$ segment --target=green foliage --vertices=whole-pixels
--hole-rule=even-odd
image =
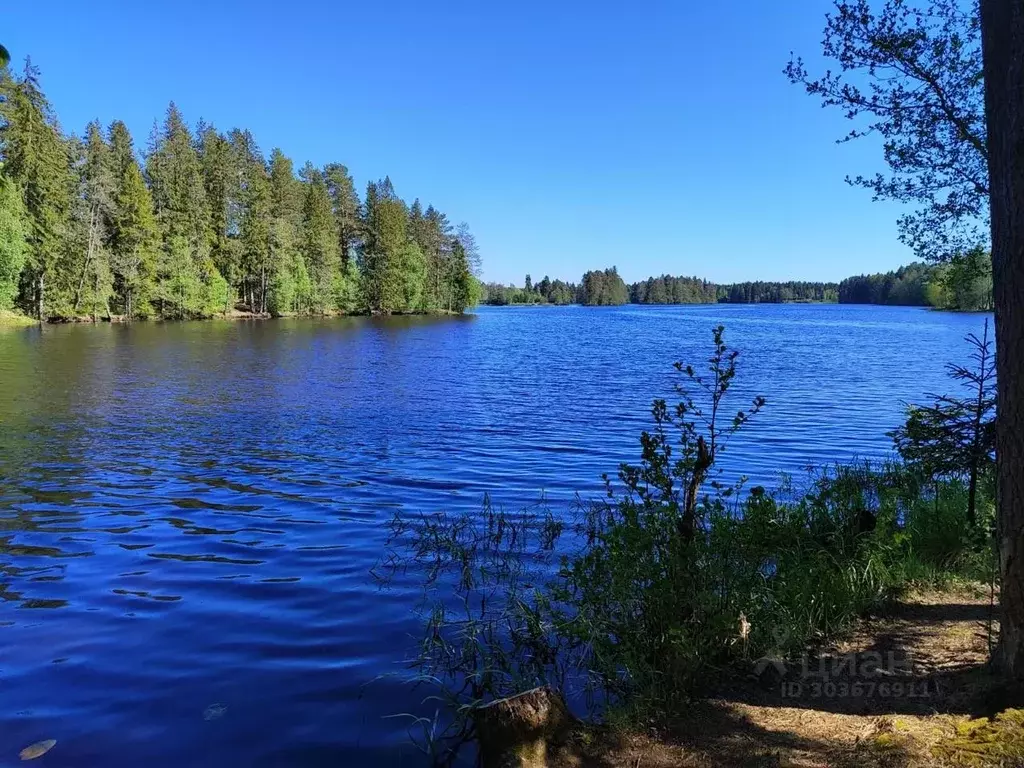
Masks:
[[[8,311],[13,308],[18,289],[18,280],[25,261],[27,248],[25,215],[20,193],[14,182],[5,175],[0,166],[0,311]]]
[[[368,207],[366,224],[367,238],[363,252],[362,277],[366,301],[370,312],[388,314],[408,310],[407,300],[417,295],[417,288],[422,291],[422,252],[417,248],[418,255],[409,249],[408,214],[404,204],[395,195],[389,179],[371,185],[372,192],[368,190],[367,199],[375,201]],[[403,265],[413,265],[417,272],[410,281],[404,280]]]
[[[989,184],[980,29],[977,3],[963,3],[958,0],[881,0],[836,0],[834,11],[827,16],[822,53],[833,64],[820,78],[811,76],[799,58],[790,61],[785,74],[827,107],[836,107],[855,124],[845,141],[869,135],[880,137],[889,173],[855,177],[850,181],[869,190],[876,199],[887,199],[918,206],[899,220],[900,237],[922,257],[942,262],[988,243]]]
[[[789,281],[791,282],[770,282],[756,281],[717,286],[716,294],[718,302],[747,304],[754,303],[781,303],[802,302],[833,303],[839,300],[838,285],[831,283]]]
[[[929,292],[929,287],[939,279],[941,273],[939,268],[919,263],[914,263],[888,273],[856,276],[845,279],[839,285],[838,294],[839,302],[846,304],[872,304],[918,306],[941,306],[928,300],[937,296],[934,291]]]
[[[596,306],[621,305],[629,302],[629,290],[614,266],[603,271],[591,271],[584,274],[582,279],[578,296],[578,302],[583,305]]]
[[[945,299],[944,308],[968,311],[993,310],[993,291],[991,254],[983,249],[977,248],[965,254],[955,256],[943,267],[938,280],[943,286]]]
[[[271,244],[270,231],[272,223],[271,212],[272,203],[269,173],[262,156],[249,132],[232,131],[232,144],[240,166],[238,201],[239,212],[238,235],[240,260],[235,284],[250,311],[262,314],[268,312],[268,294],[274,266],[271,259]]]
[[[111,260],[117,296],[116,308],[129,319],[149,317],[153,311],[152,302],[156,288],[156,264],[161,253],[160,235],[149,190],[146,186],[138,163],[132,158],[125,163],[116,192],[112,232],[112,249]]]
[[[236,128],[225,135],[202,121],[193,133],[173,102],[161,126],[154,126],[142,171],[125,124],[114,120],[105,136],[96,123],[88,125],[84,140],[66,139],[39,86],[38,71],[29,64],[20,78],[0,66],[0,166],[5,184],[0,212],[0,305],[10,305],[12,290],[21,309],[44,319],[112,317],[178,319],[210,317],[237,309],[258,314],[324,314],[361,311],[406,312],[460,311],[474,303],[478,290],[479,252],[469,227],[462,223],[454,233],[444,214],[431,206],[419,213],[421,228],[406,230],[407,210],[387,177],[368,196],[365,217],[348,168],[335,162],[320,170],[308,164],[297,179],[291,160],[275,149],[268,163],[250,132]],[[464,252],[455,259],[453,242],[459,242]]]
[[[40,319],[47,317],[50,301],[65,305],[68,297],[51,288],[51,282],[66,286],[70,281],[53,274],[66,250],[66,238],[72,208],[74,181],[68,149],[50,105],[40,89],[37,69],[27,62],[22,78],[13,78],[6,69],[0,72],[0,141],[4,174],[16,183],[21,192],[26,215],[28,252],[21,282],[20,305]]]
[[[472,267],[465,247],[458,238],[453,238],[451,246],[452,276],[452,307],[454,311],[460,312],[479,303],[480,297],[480,284],[472,272]]]
[[[110,255],[111,227],[115,214],[115,194],[116,180],[112,172],[108,146],[98,123],[94,122],[87,127],[85,142],[72,142],[71,150],[76,179],[76,191],[65,243],[65,251],[50,285],[61,286],[62,302],[51,302],[50,316],[78,318],[84,316],[96,317],[109,314],[109,304],[113,294],[113,277]]]
[[[347,270],[359,243],[362,224],[360,217],[360,203],[353,180],[346,166],[339,163],[331,163],[324,168],[324,177],[332,203],[333,214],[335,218],[339,241],[339,249],[343,268]],[[345,279],[351,279],[351,275]]]
[[[301,183],[295,178],[293,163],[280,149],[274,149],[271,155],[269,174],[270,216],[268,232],[269,284],[266,310],[275,316],[307,312],[310,306],[312,289],[301,247],[304,234],[304,192]]]
[[[304,206],[304,254],[311,287],[311,308],[314,313],[325,314],[334,310],[335,276],[340,268],[339,237],[328,188],[322,172],[307,163],[302,173],[306,188]]]
[[[207,316],[224,310],[229,301],[224,288],[224,279],[212,261],[209,237],[210,214],[200,159],[193,144],[191,135],[177,107],[172,103],[169,107],[162,131],[155,132],[146,161],[146,170],[163,239],[162,257],[157,261],[156,304],[161,317],[176,319]]]
[[[718,299],[716,286],[706,280],[684,277],[672,277],[667,274],[660,277],[650,277],[645,281],[635,283],[630,286],[630,302],[637,304],[678,304],[715,303]]]

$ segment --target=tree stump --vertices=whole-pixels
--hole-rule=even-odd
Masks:
[[[483,768],[546,768],[548,743],[553,737],[569,728],[574,721],[561,695],[547,685],[507,698],[494,701],[476,710],[474,716]]]

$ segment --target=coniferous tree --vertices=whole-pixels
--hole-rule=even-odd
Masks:
[[[108,128],[107,133],[109,150],[107,156],[110,174],[115,181],[122,179],[129,165],[138,163],[135,153],[133,140],[127,127],[121,120],[114,120]]]
[[[19,278],[24,264],[27,250],[24,211],[20,193],[15,183],[4,174],[0,165],[0,311],[12,310],[17,295]]]
[[[431,241],[429,250],[426,254],[428,270],[433,270],[433,277],[428,272],[427,279],[435,285],[434,300],[429,309],[436,310],[440,309],[451,311],[453,270],[452,265],[452,228],[447,216],[432,205],[428,205],[424,215],[429,227]]]
[[[184,317],[203,316],[222,311],[229,302],[229,286],[214,265],[210,255],[208,236],[210,216],[200,162],[188,129],[177,107],[171,103],[162,131],[157,132],[148,154],[146,170],[163,239],[161,258],[158,263],[156,300],[164,317]]]
[[[39,86],[36,70],[29,65],[20,79],[3,70],[0,79],[0,143],[5,180],[2,302],[9,303],[15,272],[19,306],[41,317],[55,319],[88,316],[192,318],[230,311],[239,295],[250,312],[271,313],[354,311],[413,312],[448,310],[462,306],[467,294],[466,262],[471,276],[479,273],[479,252],[465,224],[455,236],[444,213],[415,204],[412,218],[388,177],[369,186],[363,210],[347,167],[334,162],[321,171],[307,165],[301,181],[295,178],[291,161],[277,152],[268,165],[248,131],[236,130],[226,136],[202,121],[193,136],[173,102],[161,126],[155,124],[142,171],[125,124],[114,120],[105,136],[96,123],[90,124],[83,139],[65,139]],[[25,234],[25,248],[14,232],[19,222]],[[14,212],[11,192],[21,199],[21,212]],[[456,240],[464,251],[455,256]]]
[[[109,251],[111,224],[114,214],[115,180],[111,173],[109,149],[98,122],[88,124],[84,143],[75,142],[74,151],[77,156],[77,188],[72,211],[72,220],[61,270],[62,281],[71,281],[67,289],[71,296],[70,316],[77,317],[83,312],[95,319],[101,314],[109,315],[113,286]]]
[[[153,202],[134,151],[132,137],[123,122],[114,121],[108,129],[107,173],[113,181],[111,213],[109,219],[109,242],[110,264],[114,285],[113,310],[129,320],[149,317],[152,312],[151,300],[154,294],[155,267],[160,245],[160,236],[153,209]]]
[[[150,193],[146,185],[138,162],[132,158],[125,167],[116,191],[111,250],[111,258],[118,309],[129,320],[149,317],[153,310],[152,301],[156,293],[156,271],[161,252],[161,239]]]
[[[311,289],[308,272],[300,248],[303,231],[303,213],[304,193],[301,182],[295,177],[292,161],[278,148],[272,152],[270,164],[270,208],[269,253],[271,272],[268,311],[275,315],[306,312],[309,308]]]
[[[455,238],[462,247],[465,252],[473,276],[479,280],[482,272],[482,259],[476,239],[471,231],[468,222],[460,222],[456,229]]]
[[[967,389],[966,397],[932,395],[933,403],[925,406],[910,406],[906,423],[890,434],[900,455],[910,464],[918,466],[929,476],[966,475],[968,480],[968,504],[965,520],[973,527],[977,519],[976,510],[979,482],[995,465],[995,426],[996,402],[995,358],[987,319],[983,337],[970,334],[965,338],[973,349],[971,356],[974,366],[948,365],[949,376]]]
[[[311,286],[311,310],[321,315],[335,310],[339,276],[341,272],[339,238],[330,195],[323,172],[308,162],[301,173],[306,186],[304,205],[304,253]]]
[[[362,272],[363,296],[371,312],[388,314],[407,310],[409,300],[422,293],[423,270],[419,268],[423,257],[419,248],[411,249],[408,233],[408,210],[395,194],[389,178],[369,186],[367,196],[367,220],[365,224],[366,241],[364,246]],[[406,281],[403,269],[413,270]]]
[[[359,306],[359,272],[355,254],[361,243],[362,223],[360,216],[360,202],[351,176],[344,165],[337,163],[331,163],[324,168],[324,177],[330,197],[338,236],[340,263],[340,271],[335,277],[333,288],[334,302],[336,308],[344,312],[354,312]]]
[[[362,225],[360,218],[360,203],[353,180],[346,166],[339,163],[331,163],[324,168],[324,177],[331,200],[339,238],[339,250],[343,266],[347,266],[359,244]]]
[[[480,294],[479,284],[472,272],[472,268],[467,251],[457,237],[452,240],[451,249],[452,253],[453,295],[451,311],[462,312],[467,308],[474,306],[479,302]]]
[[[196,149],[200,164],[209,217],[207,227],[207,237],[210,248],[210,257],[214,265],[235,292],[242,280],[241,247],[236,236],[240,225],[240,190],[244,149],[240,151],[231,141],[212,126],[201,122],[197,130]]]
[[[60,295],[48,283],[65,251],[72,204],[74,181],[67,148],[50,105],[40,89],[38,70],[28,62],[21,78],[14,78],[4,69],[0,75],[0,144],[3,148],[4,173],[15,182],[22,194],[27,224],[27,257],[20,281],[20,302],[25,309],[41,319],[46,319],[51,303],[59,311],[66,309],[67,295]]]
[[[237,225],[239,246],[239,260],[236,286],[249,310],[261,314],[267,311],[268,294],[271,270],[270,236],[271,212],[271,196],[269,175],[263,158],[250,132],[234,130],[231,135],[231,144],[235,154],[238,171]]]

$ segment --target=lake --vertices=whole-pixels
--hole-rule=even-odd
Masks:
[[[49,766],[228,765],[250,766],[389,765],[416,760],[402,721],[384,716],[409,711],[433,713],[416,703],[424,696],[392,678],[367,684],[381,673],[400,671],[418,630],[410,612],[416,593],[403,587],[381,592],[367,575],[380,554],[394,510],[478,509],[484,494],[511,510],[545,497],[556,511],[601,491],[601,475],[638,456],[638,434],[649,422],[650,400],[671,393],[674,361],[699,362],[709,355],[712,326],[725,324],[727,341],[743,351],[730,412],[761,393],[768,406],[723,455],[726,474],[772,485],[784,471],[801,480],[808,465],[889,454],[888,431],[902,422],[902,402],[950,389],[943,364],[967,359],[964,333],[981,333],[984,317],[884,306],[714,306],[587,308],[486,308],[462,318],[338,319],[46,327],[0,332],[0,764],[12,763],[21,748],[42,739],[58,740],[44,761]]]

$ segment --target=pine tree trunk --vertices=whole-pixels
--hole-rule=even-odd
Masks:
[[[1024,683],[1024,299],[1024,193],[1024,4],[1018,0],[981,0],[981,14],[989,161],[996,337],[997,391],[997,498],[1002,610],[999,657],[1007,677]]]

